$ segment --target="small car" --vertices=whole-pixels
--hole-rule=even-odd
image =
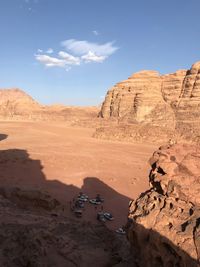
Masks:
[[[105,220],[106,219],[110,221],[114,220],[114,218],[111,213],[106,212],[107,213],[104,213]]]
[[[125,235],[126,233],[122,228],[118,228],[116,231],[116,233],[120,234]]]
[[[89,201],[88,200],[88,196],[87,198],[83,195],[81,196],[80,197],[79,195],[78,200],[85,202]]]
[[[91,199],[90,198],[89,203],[96,205],[99,205],[103,202],[100,202],[95,199]]]

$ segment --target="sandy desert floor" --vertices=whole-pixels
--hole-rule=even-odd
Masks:
[[[101,140],[96,139],[91,137],[95,129],[68,127],[60,123],[30,122],[0,122],[0,133],[8,136],[0,142],[0,181],[2,185],[8,185],[24,187],[29,187],[48,191],[66,205],[66,215],[73,216],[70,212],[70,202],[81,190],[92,198],[99,192],[105,200],[102,206],[96,208],[90,204],[85,204],[84,218],[89,220],[96,221],[96,214],[99,209],[110,212],[114,215],[115,221],[107,223],[110,228],[114,228],[119,227],[125,223],[128,209],[128,201],[138,196],[138,194],[148,188],[148,176],[149,170],[148,159],[157,146],[146,144],[134,144]]]

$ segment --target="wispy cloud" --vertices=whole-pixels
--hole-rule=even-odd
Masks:
[[[103,44],[93,43],[85,40],[81,41],[73,39],[69,39],[61,42],[61,46],[65,47],[65,51],[59,51],[55,57],[46,54],[54,54],[54,49],[50,48],[44,53],[42,49],[38,49],[37,53],[35,56],[36,60],[43,64],[47,67],[58,67],[63,68],[67,71],[71,69],[71,66],[84,64],[87,63],[100,63],[104,62],[107,58],[117,51],[119,49],[114,44],[114,42],[108,42]]]
[[[81,57],[82,59],[83,60],[87,63],[91,62],[102,63],[106,58],[106,56],[99,56],[95,55],[96,54],[90,51],[85,55],[84,55]]]
[[[90,51],[98,56],[109,56],[111,55],[118,50],[118,47],[114,46],[114,42],[108,42],[104,44],[101,44],[89,42],[85,40],[81,41],[73,39],[69,39],[62,42],[61,43],[62,46],[66,48],[65,49],[70,51],[74,53],[74,54],[81,55],[88,54]]]
[[[66,64],[73,65],[80,65],[80,58],[78,57],[76,57],[65,52],[61,51],[57,54],[66,61]]]
[[[46,55],[42,54],[44,55],[37,55],[39,54],[35,55],[36,60],[37,60],[45,65],[45,66],[50,67],[65,67],[66,63],[66,61],[64,60],[53,57]]]

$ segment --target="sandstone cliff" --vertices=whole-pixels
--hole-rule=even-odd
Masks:
[[[174,145],[164,147],[155,152],[150,160],[152,169],[149,176],[151,187],[148,191],[144,193],[130,205],[129,221],[127,225],[127,232],[128,238],[132,244],[133,252],[138,259],[138,266],[144,266],[149,267],[154,266],[165,267],[169,266],[192,267],[197,267],[200,262],[200,181],[199,177],[200,159],[199,151],[194,147],[186,145]]]
[[[193,137],[198,135],[199,126],[200,96],[200,62],[196,62],[188,71],[184,70],[180,70],[172,74],[162,75],[154,71],[143,71],[133,74],[129,79],[119,83],[109,90],[102,105],[100,116],[105,119],[116,119],[122,124],[135,124],[133,128],[138,124],[143,127],[148,124],[152,127],[158,126],[164,131],[167,129],[187,139],[191,139],[191,134]],[[120,132],[119,128],[116,127],[116,132]],[[109,136],[108,130],[105,135]],[[100,135],[97,129],[97,136]]]

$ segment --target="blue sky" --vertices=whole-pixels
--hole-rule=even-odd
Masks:
[[[4,0],[0,0],[0,88],[18,87],[24,90],[37,100],[44,104],[59,103],[71,105],[95,105],[101,103],[105,94],[109,88],[117,82],[125,79],[133,73],[140,70],[147,69],[157,70],[161,73],[173,72],[179,69],[188,68],[195,62],[200,60],[200,18],[199,14],[200,0],[139,0]]]

